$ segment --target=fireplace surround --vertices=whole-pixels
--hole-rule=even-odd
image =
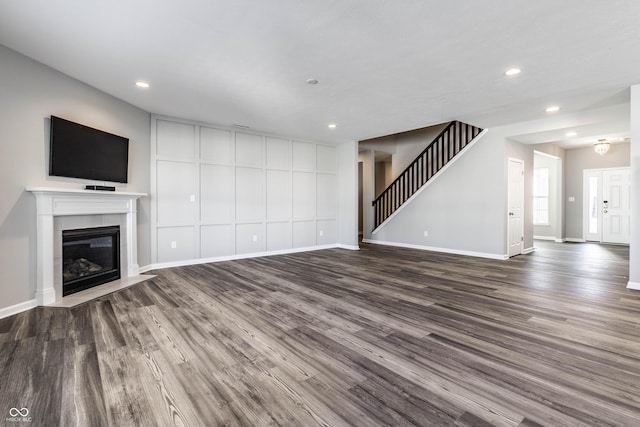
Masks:
[[[41,306],[54,305],[62,300],[63,294],[61,283],[62,267],[56,265],[57,252],[56,247],[61,248],[61,232],[58,228],[67,229],[119,224],[121,229],[121,275],[126,278],[134,278],[140,275],[137,259],[137,199],[147,195],[143,193],[117,192],[105,192],[76,189],[29,187],[25,189],[36,196],[37,224],[37,279],[35,297],[37,304]],[[81,224],[87,223],[86,227]]]

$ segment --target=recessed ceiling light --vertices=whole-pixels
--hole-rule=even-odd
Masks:
[[[338,126],[336,124],[332,123],[333,124],[329,124],[328,127],[328,128],[333,129],[334,129]]]
[[[566,137],[572,137],[577,136],[577,132],[571,131],[565,134]]]
[[[148,88],[150,87],[149,83],[142,81],[137,81],[136,84],[137,87],[144,88]]]
[[[508,76],[514,76],[521,73],[521,70],[518,68],[512,68],[505,71],[505,75]]]
[[[548,106],[545,111],[549,113],[555,112],[559,111],[560,107],[558,106]]]
[[[307,79],[306,82],[307,84],[314,85],[318,84],[318,80],[317,79],[309,78],[311,79]]]

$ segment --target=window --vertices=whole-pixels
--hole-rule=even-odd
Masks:
[[[598,233],[598,216],[599,214],[598,209],[599,205],[598,198],[598,176],[590,176],[588,179],[588,203],[589,207],[588,222],[588,233],[593,234]]]
[[[549,225],[549,168],[538,168],[534,169],[533,192],[533,206],[534,210],[533,215],[533,225]]]

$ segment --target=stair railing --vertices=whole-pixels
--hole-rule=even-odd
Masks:
[[[446,126],[441,132],[394,181],[372,202],[375,214],[374,229],[379,226],[452,159],[458,154],[477,136],[483,131],[479,128],[456,120]]]

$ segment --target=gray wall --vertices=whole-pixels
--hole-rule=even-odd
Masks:
[[[24,191],[26,186],[39,186],[82,188],[90,181],[52,177],[48,177],[49,116],[55,115],[130,138],[129,185],[118,185],[118,190],[149,192],[149,114],[102,92],[21,55],[0,45],[0,193],[1,197],[0,210],[0,309],[33,299],[36,286],[36,213],[34,196]],[[150,264],[149,225],[149,198],[139,201],[138,238],[138,262],[142,266]]]
[[[571,239],[583,239],[583,171],[586,169],[592,169],[622,167],[628,167],[630,164],[630,143],[621,143],[619,144],[612,144],[609,152],[604,155],[600,155],[594,152],[593,147],[585,147],[566,150],[565,157],[565,200],[566,238]],[[574,203],[569,201],[569,197],[575,197]]]
[[[399,134],[395,135],[395,151],[392,156],[391,169],[391,177],[390,182],[396,179],[415,159],[440,133],[449,123],[444,123],[425,128]]]
[[[494,134],[490,130],[475,145],[471,147],[437,179],[376,233],[370,237],[372,240],[427,247],[501,257],[505,252],[505,237],[503,229],[506,215],[505,208],[505,141],[504,136],[498,133]],[[426,230],[429,236],[423,235]]]

